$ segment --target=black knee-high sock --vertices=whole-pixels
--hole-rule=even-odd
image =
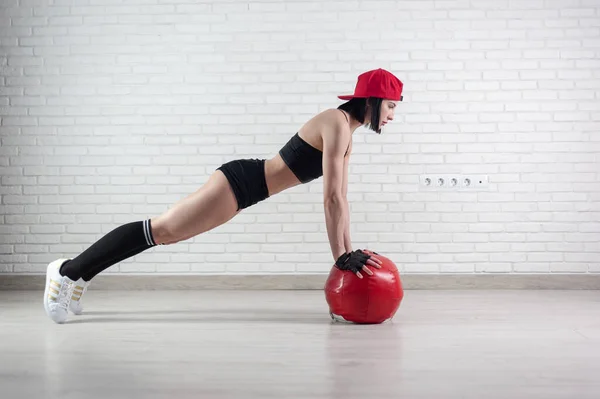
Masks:
[[[60,267],[60,274],[76,281],[80,278],[89,281],[100,272],[113,265],[157,245],[152,237],[150,219],[147,220],[129,223],[116,228],[107,234],[87,249],[74,259],[66,262]]]

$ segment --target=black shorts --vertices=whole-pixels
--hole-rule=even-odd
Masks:
[[[238,211],[255,204],[269,197],[264,170],[265,159],[240,159],[227,162],[216,169],[221,170],[227,178],[236,198],[238,205]]]

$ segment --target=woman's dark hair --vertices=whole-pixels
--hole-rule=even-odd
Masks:
[[[356,120],[363,124],[365,123],[365,118],[368,106],[371,106],[371,117],[367,127],[379,134],[381,134],[380,123],[380,115],[381,105],[383,100],[380,98],[370,97],[368,98],[354,98],[338,106],[338,108],[349,113]]]

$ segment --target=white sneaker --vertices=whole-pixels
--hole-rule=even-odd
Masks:
[[[91,282],[87,282],[81,278],[74,283],[74,287],[70,303],[69,308],[73,314],[77,315],[81,315],[83,312],[82,302],[81,301],[83,296]]]
[[[46,281],[44,297],[44,307],[47,314],[53,321],[60,324],[65,322],[67,318],[69,305],[73,290],[74,282],[66,276],[61,276],[59,270],[62,264],[69,259],[59,259],[50,263],[47,268]]]

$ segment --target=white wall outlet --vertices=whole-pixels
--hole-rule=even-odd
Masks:
[[[454,190],[458,191],[463,190],[480,190],[488,188],[488,177],[485,175],[472,175],[450,174],[426,174],[420,176],[420,189],[425,190],[442,190],[444,191],[449,190],[453,191]]]
[[[420,185],[422,189],[433,190],[454,190],[460,188],[460,175],[444,174],[433,174],[429,175],[424,175],[420,176]]]
[[[488,175],[462,175],[461,178],[461,188],[466,189],[487,189],[489,186],[488,179]]]
[[[432,185],[435,177],[431,175],[424,175],[420,176],[420,187],[423,188],[430,188]]]

